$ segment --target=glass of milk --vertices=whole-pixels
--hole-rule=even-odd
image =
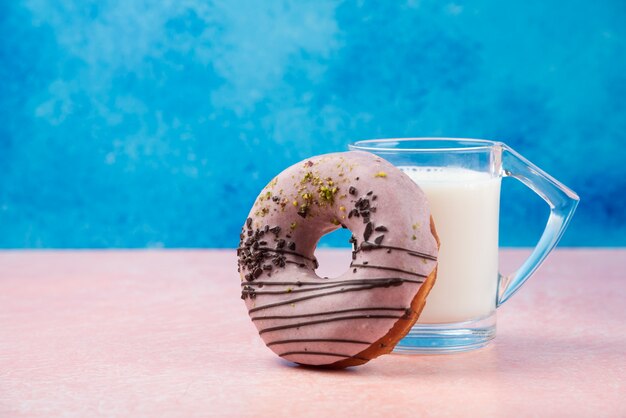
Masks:
[[[536,270],[560,239],[574,212],[579,200],[575,193],[501,142],[469,139],[433,138],[361,140],[349,146],[351,150],[367,151],[379,155],[397,166],[419,185],[428,198],[440,243],[437,278],[416,325],[396,347],[395,352],[412,353],[440,353],[466,351],[484,346],[495,337],[496,323],[496,308],[509,299]],[[512,177],[519,180],[543,198],[550,207],[550,213],[545,230],[531,255],[517,271],[509,275],[500,275],[498,268],[498,236],[501,181],[503,177]]]

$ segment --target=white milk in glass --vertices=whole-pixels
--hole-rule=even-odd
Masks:
[[[498,269],[498,242],[500,177],[493,177],[487,173],[474,171],[462,168],[418,167],[399,167],[421,187],[428,197],[440,243],[438,270],[436,282],[427,299],[426,305],[417,323],[445,323],[466,321],[489,315],[495,310]]]

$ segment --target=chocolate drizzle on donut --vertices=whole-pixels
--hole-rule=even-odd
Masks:
[[[357,253],[361,251],[369,251],[381,249],[387,249],[389,253],[392,250],[397,250],[406,252],[408,255],[422,258],[435,261],[437,260],[437,257],[432,255],[413,250],[395,246],[390,246],[372,243],[370,242],[363,242],[361,245],[355,248],[354,253]]]
[[[356,264],[352,263],[350,267],[368,268],[384,270],[398,272],[416,276],[421,277],[427,277],[429,276],[423,274],[410,271],[397,268],[393,267],[383,266],[378,265],[360,264]]]
[[[254,292],[254,296],[259,295],[277,295],[295,293],[299,293],[312,292],[345,286],[368,285],[378,284],[382,287],[387,287],[399,285],[403,282],[422,283],[422,280],[417,280],[396,278],[390,279],[382,278],[384,279],[366,279],[360,280],[342,281],[319,283],[325,286],[313,287],[309,287],[294,289],[289,287],[284,290],[279,290],[255,291],[253,287],[245,284],[242,293]],[[408,274],[416,274],[404,271],[399,271]],[[375,268],[380,268],[379,266],[373,266]]]
[[[350,288],[344,288],[339,290],[300,297],[282,301],[259,306],[249,309],[249,314],[257,311],[290,304],[306,300],[329,296],[332,295],[350,292],[354,292],[379,288],[383,288],[393,286],[401,286],[404,280],[391,279],[386,283],[376,283]]]
[[[264,334],[264,333],[282,330],[320,324],[338,321],[352,320],[373,319],[398,319],[402,318],[402,315],[375,315],[355,315],[332,318],[303,322],[296,323],[265,328],[259,330],[259,334]]]
[[[331,280],[326,280],[317,282],[287,281],[282,281],[278,282],[270,281],[257,281],[253,283],[241,283],[242,287],[249,286],[257,286],[261,287],[266,286],[299,286],[297,287],[306,286],[325,286],[329,284],[359,284],[382,283],[384,284],[402,281],[420,283],[422,281],[411,280],[413,279],[381,277],[383,278],[370,278],[358,280],[341,280],[337,281]]]
[[[285,357],[291,355],[314,355],[329,356],[345,358],[353,358],[365,361],[369,361],[369,359],[363,357],[355,356],[350,355],[331,352],[307,351],[292,351],[288,352],[279,354],[280,357]]]
[[[346,309],[322,312],[317,312],[308,314],[294,315],[281,315],[259,316],[253,317],[251,321],[263,320],[284,319],[288,319],[303,318],[317,316],[333,315],[338,314],[355,312],[366,311],[386,311],[403,312],[405,315],[407,308],[383,307],[366,307],[364,308],[360,308]]]
[[[266,247],[259,247],[255,250],[257,250],[261,252],[269,252],[281,254],[287,254],[296,256],[310,261],[317,264],[317,260],[315,258],[311,258],[297,252],[283,249],[284,245],[282,247],[278,247],[274,249]]]
[[[265,345],[269,346],[295,343],[324,342],[340,343],[357,344],[369,345],[373,344],[370,342],[359,340],[324,338],[318,338],[314,339],[308,338],[306,339],[297,339],[279,340],[270,342]]]

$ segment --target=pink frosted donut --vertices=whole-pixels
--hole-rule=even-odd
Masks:
[[[334,367],[344,367],[362,364],[391,350],[417,320],[436,277],[438,242],[426,196],[412,180],[388,162],[370,153],[356,151],[322,155],[305,160],[286,169],[267,185],[256,200],[242,229],[238,251],[238,265],[241,278],[242,296],[252,320],[265,344],[280,357],[299,364]],[[321,278],[314,273],[318,265],[314,252],[320,237],[342,226],[352,232],[352,262],[348,271],[337,278]]]

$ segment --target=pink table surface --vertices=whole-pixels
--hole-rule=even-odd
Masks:
[[[573,417],[626,416],[626,310],[626,250],[558,250],[520,292],[498,311],[498,336],[491,346],[471,353],[433,356],[386,355],[361,367],[337,371],[312,370],[293,365],[276,357],[262,344],[240,298],[234,251],[81,251],[54,252],[0,251],[0,416],[309,416],[314,417],[359,416],[547,416]],[[349,253],[345,251],[318,252],[326,274],[348,264]],[[501,263],[505,271],[513,270],[526,251],[504,250]]]

